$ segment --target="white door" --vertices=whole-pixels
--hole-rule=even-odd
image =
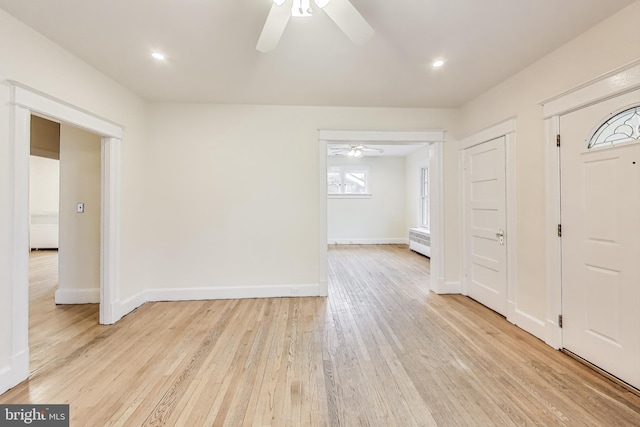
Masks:
[[[506,225],[505,188],[505,137],[501,137],[464,150],[464,189],[465,262],[465,282],[468,296],[499,313],[506,316],[507,312]]]
[[[640,90],[584,108],[560,118],[561,146],[562,290],[563,347],[634,386],[640,387],[640,145],[637,141],[588,149],[589,141],[597,126],[616,112],[633,103],[640,104]],[[631,127],[614,125],[619,131],[640,133],[640,120]]]

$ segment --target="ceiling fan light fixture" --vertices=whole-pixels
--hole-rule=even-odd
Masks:
[[[331,0],[314,0],[315,4],[320,8],[324,8],[330,1]]]
[[[282,6],[285,2],[287,0],[273,0],[273,3],[278,6]]]
[[[347,156],[350,157],[354,158],[358,158],[363,156],[363,153],[359,148],[355,147],[353,149],[352,147],[348,153],[347,151]]]
[[[293,5],[291,11],[293,17],[308,17],[312,16],[313,10],[310,5],[310,0],[293,0]]]

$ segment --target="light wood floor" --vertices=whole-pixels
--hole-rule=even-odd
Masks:
[[[400,245],[330,247],[330,298],[268,299],[147,303],[114,326],[98,326],[98,305],[55,306],[52,300],[56,282],[46,278],[55,272],[55,254],[40,251],[32,254],[31,323],[32,378],[1,396],[0,403],[70,403],[72,426],[222,425],[235,426],[477,426],[544,425],[589,426],[640,425],[640,398],[505,321],[502,317],[463,296],[439,296],[428,292],[429,260]]]

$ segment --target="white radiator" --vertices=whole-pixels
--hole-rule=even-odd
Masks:
[[[409,249],[422,254],[430,258],[430,232],[424,229],[418,228],[409,228]]]
[[[30,214],[30,249],[58,249],[59,224],[59,216],[57,212],[34,212]]]

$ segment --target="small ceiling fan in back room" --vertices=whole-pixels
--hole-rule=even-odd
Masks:
[[[273,2],[257,44],[256,49],[261,52],[269,52],[276,48],[291,17],[308,17],[318,10],[324,11],[346,35],[350,40],[359,45],[363,44],[373,36],[374,31],[371,27],[349,0],[272,0]],[[316,6],[312,8],[312,2]]]
[[[347,147],[329,147],[330,155],[339,155],[356,158],[362,157],[365,153],[369,152],[373,152],[381,154],[385,150],[378,148],[370,148],[364,145],[361,144],[357,145],[351,145]]]

